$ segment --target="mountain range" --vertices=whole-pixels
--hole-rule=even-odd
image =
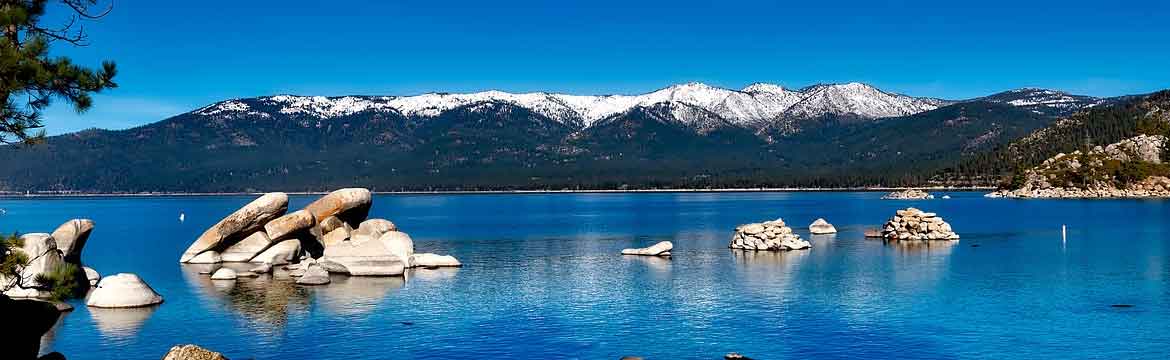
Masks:
[[[858,83],[816,85],[794,90],[762,82],[737,90],[687,82],[640,95],[578,95],[489,91],[463,94],[433,93],[411,96],[306,96],[284,95],[225,100],[151,124],[124,130],[88,130],[49,138],[44,145],[0,149],[0,191],[175,192],[283,190],[310,191],[342,186],[364,186],[382,190],[441,190],[687,187],[833,186],[916,185],[934,181],[965,159],[1006,145],[1058,120],[1088,109],[1113,106],[1131,97],[1097,98],[1044,89],[1018,89],[971,99],[949,100],[901,95]]]

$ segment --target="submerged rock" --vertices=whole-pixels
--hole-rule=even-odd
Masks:
[[[201,253],[212,250],[221,250],[229,244],[227,242],[238,239],[260,229],[271,220],[283,215],[287,210],[288,198],[285,193],[276,192],[266,194],[260,197],[234,212],[207,230],[189,246],[180,258],[180,262],[187,263]]]
[[[834,226],[822,218],[819,218],[809,225],[809,232],[814,235],[825,234],[833,234],[837,232]]]
[[[163,358],[163,360],[228,360],[225,356],[220,353],[205,349],[195,345],[178,345],[171,348]]]
[[[670,256],[673,245],[670,241],[663,241],[649,247],[641,248],[637,248],[623,249],[621,253],[625,255],[660,256]]]
[[[951,226],[935,213],[925,212],[915,208],[908,208],[904,210],[898,210],[895,215],[887,221],[882,230],[882,236],[887,239],[896,240],[958,240],[960,236],[952,230]]]
[[[441,255],[430,253],[417,253],[412,255],[410,263],[416,267],[461,267],[462,265],[455,257],[448,255]]]
[[[137,275],[129,273],[120,273],[115,275],[104,277],[90,294],[87,301],[87,306],[103,308],[119,308],[140,307],[154,305],[163,302],[163,298],[141,279]]]
[[[737,227],[729,247],[733,249],[782,251],[808,249],[812,245],[807,241],[803,240],[786,225],[782,219],[767,222],[746,224]]]

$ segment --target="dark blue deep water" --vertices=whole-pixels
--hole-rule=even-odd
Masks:
[[[97,226],[82,259],[103,274],[136,272],[166,298],[164,304],[144,310],[89,310],[80,299],[44,341],[44,351],[60,351],[71,359],[158,359],[174,344],[196,343],[236,359],[410,359],[616,359],[627,354],[653,359],[717,359],[731,351],[761,359],[856,358],[1068,358],[1165,359],[1170,351],[1170,201],[1113,200],[1109,201],[984,199],[979,193],[954,193],[951,200],[885,201],[876,193],[790,193],[519,194],[515,195],[377,195],[371,216],[390,219],[415,238],[417,251],[453,254],[466,264],[460,269],[410,271],[405,278],[336,278],[330,286],[303,288],[278,275],[216,285],[176,261],[184,248],[207,227],[253,198],[243,196],[37,199],[0,199],[0,231],[45,232],[75,216],[95,219]],[[783,217],[807,238],[807,224],[821,216],[838,226],[839,235],[811,237],[812,250],[786,253],[743,253],[725,248],[735,225]],[[908,205],[940,213],[963,238],[954,245],[909,246],[864,239],[863,232]],[[670,260],[619,256],[620,248],[649,245],[662,239],[675,242],[674,258]],[[296,196],[291,207],[298,208],[316,197]],[[1061,242],[1061,224],[1068,224],[1067,242]],[[176,220],[181,210],[188,216],[185,224]]]

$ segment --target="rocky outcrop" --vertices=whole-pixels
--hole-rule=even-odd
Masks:
[[[733,249],[781,251],[807,249],[811,247],[809,242],[801,239],[798,235],[794,234],[791,228],[786,226],[782,218],[771,221],[741,225],[737,227],[729,247]]]
[[[825,234],[835,234],[837,231],[833,225],[829,223],[823,218],[819,218],[809,225],[809,230],[810,234],[818,235]]]
[[[288,205],[288,196],[284,193],[277,192],[266,194],[248,204],[226,217],[203,233],[181,256],[180,261],[186,263],[203,252],[221,250],[233,242],[261,229],[270,221],[286,213]]]
[[[933,199],[933,195],[921,190],[913,189],[907,189],[907,190],[891,192],[880,199],[891,200],[912,200]]]
[[[624,249],[620,252],[624,255],[658,256],[670,256],[673,245],[670,241],[663,241],[649,247],[641,248],[634,248]]]
[[[389,220],[381,219],[369,219],[362,222],[357,229],[353,231],[350,237],[350,240],[357,243],[379,239],[385,233],[398,230],[395,224]]]
[[[412,267],[409,260],[414,253],[414,244],[410,236],[403,232],[395,231],[383,234],[378,240],[389,252],[392,255],[404,261],[407,267]]]
[[[432,268],[439,267],[461,267],[462,265],[455,257],[448,255],[441,255],[430,253],[417,253],[411,256],[410,263],[416,267]]]
[[[61,225],[51,234],[58,248],[61,252],[65,261],[75,264],[80,264],[80,259],[81,253],[95,225],[93,221],[89,219],[74,219],[66,222]]]
[[[220,353],[205,349],[198,346],[188,344],[190,345],[178,345],[173,347],[164,355],[163,360],[228,360],[225,356]]]
[[[95,289],[90,293],[86,302],[87,306],[102,308],[122,308],[141,307],[153,305],[163,302],[163,298],[141,279],[137,275],[128,273],[122,273],[102,278]]]
[[[1168,144],[1165,136],[1140,135],[1104,147],[1098,146],[1083,152],[1079,150],[1068,154],[1061,153],[1046,160],[1039,165],[1016,175],[1013,189],[1001,189],[984,196],[995,198],[1161,198],[1170,197],[1170,179],[1166,175],[1164,161],[1161,157],[1162,151]]]
[[[958,240],[960,236],[952,230],[951,226],[935,213],[925,212],[915,208],[909,208],[904,210],[898,210],[895,215],[887,221],[883,227],[882,235],[885,239],[896,240]]]

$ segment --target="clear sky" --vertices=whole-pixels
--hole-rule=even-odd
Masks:
[[[58,102],[45,116],[50,135],[92,127],[120,129],[149,123],[223,99],[287,93],[306,95],[403,95],[434,91],[459,92],[492,89],[511,91],[551,91],[585,94],[642,93],[680,82],[695,81],[736,89],[754,82],[772,82],[794,89],[816,83],[859,81],[887,90],[918,96],[969,98],[1018,87],[1047,87],[1098,97],[1147,92],[1170,86],[1170,1],[850,1],[640,1],[636,0],[542,1],[387,0],[383,1],[174,1],[118,0],[108,17],[86,24],[92,45],[81,49],[57,45],[52,52],[73,57],[78,63],[96,65],[104,58],[118,62],[120,88],[98,96],[93,110],[80,116]]]

